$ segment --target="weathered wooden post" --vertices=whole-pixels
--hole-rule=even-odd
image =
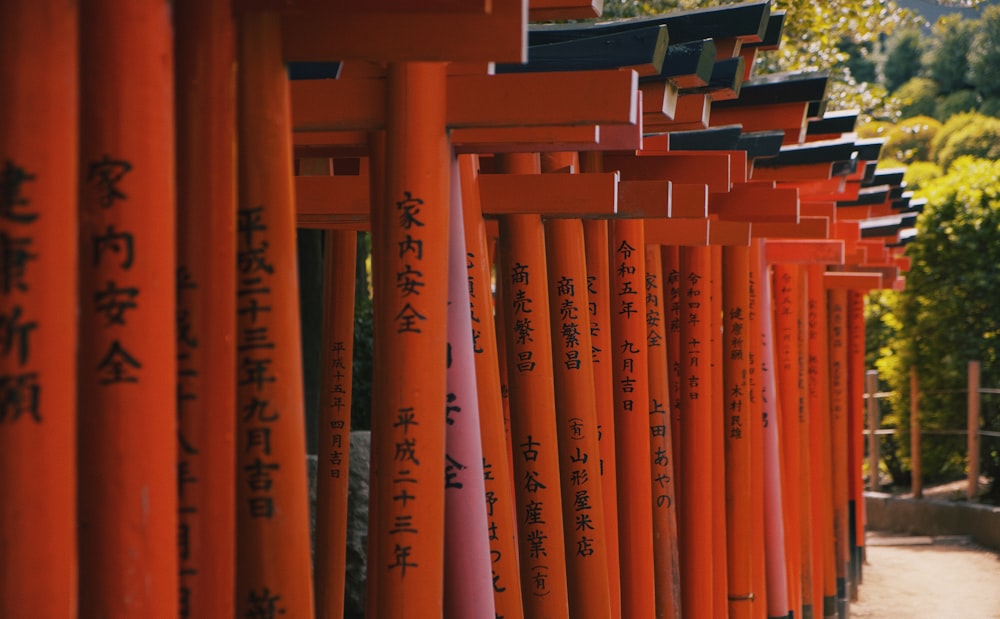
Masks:
[[[911,492],[915,498],[922,498],[921,436],[919,400],[920,394],[918,372],[916,366],[911,366],[909,374],[910,380],[910,447],[911,469]]]
[[[237,565],[236,608],[238,615],[268,613],[311,618],[314,613],[308,508],[303,401],[295,237],[295,210],[288,78],[281,54],[281,32],[278,14],[262,11],[247,11],[239,14],[238,81],[239,199],[237,217],[237,415]]]
[[[80,6],[80,236],[78,389],[80,608],[81,617],[178,615],[177,491],[191,480],[177,467],[177,386],[174,83],[170,3],[165,1],[123,5],[105,0],[89,0]],[[24,170],[41,178],[42,171]]]
[[[967,421],[968,470],[966,496],[968,500],[973,501],[978,498],[979,490],[980,458],[981,399],[980,394],[981,371],[981,361],[968,361],[967,396]]]
[[[236,575],[236,408],[236,215],[236,142],[235,23],[229,4],[185,0],[173,3],[176,52],[178,234],[177,239],[177,367],[178,471],[182,472],[178,510],[178,541],[180,589],[180,617],[233,616],[235,596],[218,594],[234,590]]]
[[[878,370],[870,370],[865,373],[868,420],[868,447],[869,489],[875,492],[879,491],[879,440],[877,432],[880,422],[879,404],[876,398],[876,393],[878,389]]]
[[[77,323],[71,310],[77,306],[78,233],[79,117],[79,11],[77,2],[22,0],[0,4],[0,171],[0,273],[0,312],[4,333],[4,351],[0,364],[0,530],[0,617],[76,618],[78,590],[77,535]],[[92,442],[101,440],[89,428],[86,433]],[[168,443],[172,434],[157,438]]]

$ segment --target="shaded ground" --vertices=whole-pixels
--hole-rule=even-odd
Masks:
[[[866,563],[863,569],[863,581],[859,590],[859,600],[851,604],[850,615],[851,619],[947,619],[952,618],[975,619],[1000,619],[1000,556],[975,544],[965,537],[907,537],[869,532],[866,542]]]

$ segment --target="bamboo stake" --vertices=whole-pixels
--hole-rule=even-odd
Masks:
[[[711,252],[709,247],[681,247],[679,251],[680,265],[680,374],[681,440],[683,447],[679,455],[681,482],[678,490],[680,555],[682,574],[682,602],[685,614],[694,617],[712,617],[714,597],[712,540],[713,530],[711,513],[713,508],[712,475],[712,424],[710,351],[712,322],[708,315],[713,311],[710,301]]]
[[[910,366],[910,448],[911,470],[911,487],[914,498],[922,498],[923,494],[922,489],[921,444],[921,434],[919,408],[919,380],[916,366]]]
[[[539,215],[504,215],[500,222],[502,281],[505,308],[510,409],[519,530],[518,536],[525,611],[527,617],[552,618],[569,616],[564,535],[554,394],[546,264],[543,226]],[[517,154],[498,157],[499,171],[510,173],[539,173],[538,155]]]
[[[179,470],[195,481],[183,484],[179,507],[180,617],[221,617],[234,615],[234,596],[218,594],[235,590],[236,496],[235,480],[236,382],[236,179],[235,24],[228,5],[182,0],[173,4],[176,48],[177,120],[178,262],[177,305]]]
[[[501,397],[498,343],[495,323],[493,319],[494,307],[491,296],[490,260],[487,246],[486,231],[479,201],[476,177],[477,156],[464,155],[459,157],[463,196],[463,208],[468,267],[468,279],[480,422],[484,466],[484,494],[487,511],[492,573],[493,593],[496,615],[517,619],[523,616],[521,584],[517,560],[517,530],[508,441],[509,431],[505,427],[503,403]]]
[[[448,585],[445,589],[444,616],[459,619],[474,617],[496,617],[494,600],[483,463],[483,454],[475,370],[474,347],[470,302],[466,244],[464,230],[462,197],[457,159],[453,155],[451,169],[451,209],[449,222],[447,394],[446,398],[445,511],[446,525],[444,578]]]
[[[674,486],[673,459],[670,414],[669,374],[665,338],[664,309],[665,305],[661,250],[660,245],[646,245],[646,278],[647,345],[648,351],[650,395],[650,439],[652,462],[653,495],[654,569],[656,580],[656,607],[657,617],[681,618],[680,595],[680,572],[676,517],[676,498]]]
[[[369,605],[376,617],[437,616],[443,613],[444,519],[445,421],[441,413],[446,401],[447,323],[447,242],[449,215],[449,148],[445,126],[445,96],[446,66],[442,63],[403,62],[388,65],[385,182],[383,213],[372,222],[373,259],[382,263],[373,265],[375,303],[383,307],[375,315],[376,355],[372,384],[385,386],[373,404],[373,428],[372,493],[378,507],[370,515],[370,536],[385,538],[374,544],[376,553],[369,556]],[[417,255],[409,248],[421,248]]]
[[[724,247],[722,256],[724,279],[722,314],[724,319],[724,387],[726,410],[725,439],[726,443],[726,502],[728,563],[728,611],[731,619],[751,619],[755,594],[752,573],[752,547],[753,533],[751,465],[751,436],[756,430],[750,411],[748,399],[749,305],[749,247]]]
[[[78,222],[79,92],[79,14],[76,2],[21,0],[0,4],[0,151],[0,235],[3,249],[0,285],[0,314],[7,334],[0,369],[4,405],[0,409],[0,558],[0,617],[76,618],[78,590],[76,511],[77,440],[76,357],[77,321],[67,317],[67,310],[77,307]]]
[[[595,381],[594,398],[596,407],[601,465],[601,474],[604,508],[610,596],[612,618],[621,619],[621,592],[619,535],[617,499],[617,472],[615,448],[613,373],[610,310],[610,286],[608,221],[595,219],[583,221],[587,267],[588,311],[590,323],[592,354]],[[586,156],[582,161],[584,171],[600,171],[600,167],[588,170]]]
[[[646,315],[644,297],[644,226],[642,221],[621,219],[611,223],[611,305],[612,359],[614,363],[615,429],[618,482],[619,545],[623,552],[621,564],[622,617],[649,617],[655,614],[655,590],[653,548],[650,444],[648,414],[644,413],[649,401],[648,368],[648,350],[646,346]]]
[[[814,554],[814,582],[818,581],[822,587],[822,617],[836,616],[837,574],[834,557],[832,450],[829,355],[829,330],[827,293],[823,283],[823,265],[807,265],[807,283],[809,330],[809,409],[812,415],[810,441],[810,450],[814,453],[812,483],[813,490],[812,503],[815,556]],[[815,613],[819,615],[818,605]]]
[[[980,467],[980,453],[981,399],[980,395],[981,373],[981,363],[977,361],[968,361],[968,382],[967,389],[968,393],[967,408],[968,430],[967,436],[968,454],[968,471],[966,495],[967,499],[971,501],[977,500],[979,490],[978,486]]]
[[[549,296],[555,311],[550,311],[560,466],[570,612],[573,617],[607,618],[611,612],[603,492],[601,480],[597,412],[593,395],[595,390],[590,335],[586,322],[587,282],[583,227],[579,219],[554,219],[545,222],[545,241],[549,274]],[[590,497],[585,509],[581,499],[586,497]]]
[[[175,198],[174,108],[170,8],[168,1],[123,4],[106,0],[81,2],[80,127],[80,297],[78,465],[79,494],[80,612],[81,617],[178,615],[178,486],[184,489],[191,476],[177,469],[177,397]]]
[[[280,22],[276,14],[248,11],[239,17],[239,206],[237,221],[237,387],[237,614],[250,616],[264,612],[309,618],[314,614],[305,456],[302,380],[295,239],[295,211],[293,189],[291,138],[287,75],[281,57]]]
[[[325,233],[324,244],[323,324],[321,373],[322,387],[320,392],[317,449],[316,523],[314,560],[316,585],[316,614],[319,619],[335,619],[343,617],[346,573],[346,550],[350,461],[350,444],[354,347],[355,281],[357,234],[354,230],[330,230]]]

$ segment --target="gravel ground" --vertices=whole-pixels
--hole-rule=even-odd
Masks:
[[[850,619],[1000,619],[1000,556],[975,544],[965,537],[903,537],[869,532],[866,542],[866,558],[858,601],[851,604]]]

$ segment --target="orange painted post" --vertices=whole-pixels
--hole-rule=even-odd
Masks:
[[[587,269],[588,312],[595,383],[594,396],[598,423],[602,489],[604,508],[610,596],[612,618],[617,619],[621,618],[621,593],[619,537],[617,497],[617,473],[615,445],[613,374],[610,309],[610,274],[608,224],[607,220],[589,219],[583,221]],[[587,160],[585,155],[582,159],[584,171],[599,171],[599,167],[595,170],[587,170]]]
[[[471,317],[466,243],[464,232],[462,195],[457,157],[451,159],[451,180],[448,255],[448,315],[446,423],[445,484],[445,517],[444,616],[456,618],[496,616],[484,477],[483,456],[474,355],[473,323]],[[408,250],[416,255],[422,254],[422,246]]]
[[[797,479],[799,515],[798,521],[803,614],[815,617],[822,612],[822,590],[818,575],[814,569],[814,556],[817,551],[813,527],[812,496],[817,491],[812,484],[812,471],[815,465],[815,456],[810,447],[812,428],[812,412],[809,406],[809,394],[807,380],[809,357],[809,341],[807,307],[807,278],[805,264],[795,268],[800,289],[797,294],[797,326],[798,348],[797,371],[797,389],[800,411],[798,418],[798,471],[793,471],[792,476]]]
[[[790,615],[790,599],[788,589],[788,571],[786,547],[787,539],[782,497],[783,493],[781,458],[779,397],[776,387],[775,367],[776,363],[773,312],[772,276],[762,250],[758,255],[751,258],[759,261],[760,276],[758,301],[761,315],[761,357],[760,366],[762,418],[764,489],[764,530],[766,537],[765,553],[766,557],[768,617],[785,617]]]
[[[714,390],[724,385],[723,338],[723,323],[721,310],[723,294],[722,246],[712,244],[711,251],[710,305],[714,309],[709,313],[711,338],[710,363],[712,375],[711,424],[712,474],[711,478],[712,500],[712,521],[713,609],[716,619],[728,619],[728,564],[726,531],[725,442],[725,397]]]
[[[850,601],[857,601],[862,572],[864,537],[864,510],[862,470],[864,451],[865,404],[864,400],[865,346],[864,293],[856,288],[847,292],[848,350],[849,410],[848,427],[848,463],[850,568]]]
[[[848,450],[848,390],[847,371],[848,359],[847,296],[845,289],[835,288],[829,291],[829,335],[831,430],[831,474],[833,494],[834,558],[837,582],[837,601],[838,613],[843,619],[847,613],[850,546],[849,541]]]
[[[552,367],[552,345],[548,315],[549,305],[543,224],[539,215],[503,215],[500,220],[501,268],[497,273],[502,287],[506,322],[508,383],[510,406],[520,560],[525,616],[541,618],[567,617],[569,608],[559,470],[559,460]],[[498,171],[509,173],[539,173],[540,169],[537,154],[498,155]]]
[[[814,558],[813,565],[814,586],[818,583],[814,616],[820,616],[819,602],[822,598],[822,617],[834,617],[837,612],[836,596],[837,586],[834,552],[832,449],[829,356],[829,332],[827,292],[823,282],[824,267],[820,265],[807,265],[807,290],[809,342],[808,382],[810,421],[810,449],[813,455],[811,472]]]
[[[649,421],[652,462],[654,569],[656,580],[656,605],[657,617],[681,618],[680,569],[677,530],[673,463],[674,459],[670,418],[671,404],[665,335],[665,289],[662,268],[661,245],[647,245],[645,258],[646,276],[646,309],[648,362],[649,366]]]
[[[752,543],[754,538],[754,521],[752,513],[751,442],[756,429],[748,399],[748,357],[750,353],[749,314],[750,292],[749,247],[723,247],[723,287],[722,310],[724,329],[724,344],[722,361],[724,365],[725,441],[726,504],[727,526],[728,611],[731,619],[751,619],[755,593],[753,579]]]
[[[570,614],[574,617],[607,618],[611,611],[603,493],[601,479],[597,413],[594,397],[594,380],[590,333],[586,304],[588,303],[586,263],[582,222],[576,219],[553,219],[545,222],[545,242],[549,275],[549,290],[555,396],[563,509]]]
[[[172,31],[169,1],[128,4],[97,0],[81,3],[80,110],[80,235],[78,412],[80,617],[178,615],[177,486],[189,477],[177,469],[177,393],[174,104]],[[35,317],[21,316],[22,325]],[[27,170],[41,178],[43,171]]]
[[[619,546],[621,553],[622,617],[650,617],[655,615],[655,591],[652,524],[651,467],[648,406],[649,398],[644,289],[645,244],[643,220],[620,219],[612,222],[610,242],[612,355],[614,375],[616,460],[618,479]]]
[[[911,366],[910,371],[910,448],[911,470],[911,490],[914,498],[922,498],[921,442],[920,438],[921,434],[919,408],[919,380],[916,366]]]
[[[385,386],[373,404],[373,444],[371,492],[378,508],[370,516],[370,535],[379,538],[369,558],[368,602],[374,617],[439,616],[443,613],[445,428],[447,341],[447,287],[450,155],[445,123],[446,66],[442,63],[392,63],[388,67],[384,202],[373,206],[383,212],[373,220],[372,238],[373,262],[374,301],[383,308],[375,314],[376,354],[372,384]]]
[[[767,315],[761,301],[761,284],[763,276],[761,261],[756,258],[762,250],[760,239],[752,239],[748,258],[749,262],[747,330],[748,334],[747,375],[747,402],[749,406],[749,417],[753,426],[750,436],[750,506],[751,528],[756,532],[751,542],[751,580],[753,587],[752,616],[756,619],[768,618],[768,592],[767,585],[765,529],[764,457],[763,436],[764,406],[763,400],[762,355],[763,321]]]
[[[355,278],[357,233],[353,230],[328,230],[324,236],[323,321],[321,369],[321,384],[317,440],[316,515],[314,564],[315,576],[316,614],[318,619],[335,619],[343,617],[345,600],[347,519],[349,479],[353,365],[354,353]]]
[[[307,480],[304,466],[305,444],[295,239],[295,214],[287,75],[281,57],[280,23],[276,14],[249,12],[239,15],[238,141],[239,145],[239,197],[237,219],[237,466],[237,566],[236,615],[268,613],[312,618],[314,605],[310,551]]]
[[[981,363],[977,361],[968,361],[967,396],[967,430],[968,464],[966,498],[970,501],[978,500],[979,488],[980,454],[981,400],[980,394],[981,374]]]
[[[712,320],[709,315],[713,310],[710,302],[711,252],[710,247],[681,247],[679,251],[680,317],[680,388],[679,393],[681,416],[680,487],[678,491],[680,555],[682,575],[682,602],[685,615],[693,617],[714,617],[714,574],[712,550],[713,525],[712,520],[713,499],[712,478],[712,395],[713,391],[710,353]]]
[[[179,617],[231,617],[235,612],[233,595],[218,595],[235,590],[236,524],[236,394],[233,388],[236,381],[236,168],[235,25],[231,9],[225,5],[186,0],[173,3],[176,48],[178,245],[177,322],[179,470],[186,481],[180,487],[178,545],[180,564]]]
[[[478,196],[476,178],[478,161],[475,155],[462,155],[458,158],[462,183],[468,283],[480,421],[484,475],[484,493],[487,512],[492,571],[493,593],[496,615],[517,619],[523,616],[520,578],[517,559],[517,529],[512,479],[510,473],[511,456],[508,445],[500,383],[500,373],[496,325],[493,319],[494,307],[491,291],[491,268],[485,228]]]
[[[79,16],[76,2],[21,0],[0,5],[0,82],[5,92],[0,101],[0,234],[3,244],[0,313],[6,335],[0,370],[3,404],[0,408],[0,576],[0,617],[76,618],[78,591],[76,508],[77,441],[76,354],[77,322],[66,314],[78,305],[76,281],[78,262],[77,200],[79,108]]]
[[[662,271],[664,275],[666,303],[665,313],[667,326],[666,335],[668,374],[668,390],[673,396],[670,401],[670,415],[674,476],[674,487],[675,497],[679,498],[682,492],[681,477],[681,456],[682,452],[680,431],[681,347],[681,310],[680,251],[678,246],[661,246]],[[679,531],[681,527],[682,511],[678,508],[676,515]]]
[[[776,386],[776,408],[781,456],[782,509],[785,531],[786,553],[786,567],[788,575],[789,604],[794,616],[801,616],[803,591],[802,570],[803,566],[800,543],[800,511],[799,498],[802,490],[799,486],[799,428],[804,412],[799,390],[799,363],[798,300],[801,290],[799,285],[797,267],[787,264],[775,264],[773,268],[774,315],[774,371]]]

